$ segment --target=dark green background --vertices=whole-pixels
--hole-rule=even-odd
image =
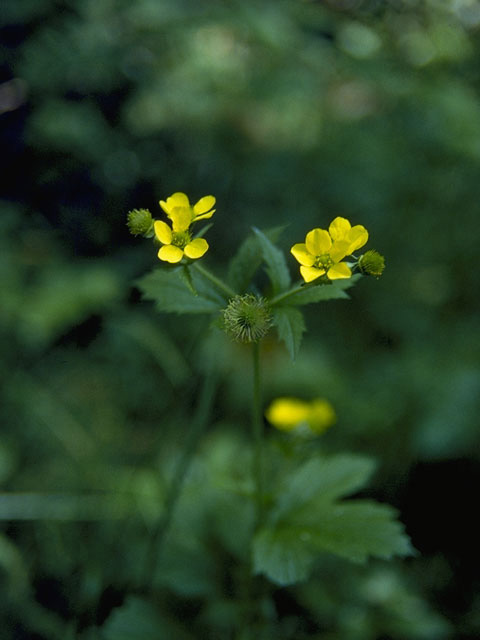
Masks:
[[[358,598],[364,587],[354,569],[331,568],[330,582],[346,576],[332,597],[339,607],[354,601],[363,618],[338,613],[300,638],[474,638],[479,631],[478,527],[471,516],[478,509],[480,376],[478,257],[480,158],[480,4],[474,1],[301,1],[7,0],[1,19],[1,174],[4,184],[0,205],[1,335],[0,540],[0,612],[7,639],[71,637],[104,620],[131,590],[132,576],[146,538],[155,496],[185,437],[209,350],[201,347],[210,319],[158,315],[131,284],[158,263],[152,243],[127,235],[126,211],[144,206],[159,216],[158,202],[179,189],[195,200],[210,193],[218,199],[205,262],[218,275],[253,224],[263,229],[287,224],[279,243],[286,252],[310,230],[342,215],[370,230],[369,244],[386,256],[387,267],[381,280],[361,279],[350,299],[306,308],[308,333],[296,364],[273,339],[266,346],[265,402],[280,394],[327,397],[335,406],[339,420],[322,442],[326,450],[361,452],[378,458],[378,468],[369,495],[397,506],[420,556],[382,569],[418,599],[406,606],[406,618],[426,621],[409,630],[391,622],[399,614]],[[212,429],[246,430],[249,388],[241,389],[246,355],[220,339],[224,377]],[[91,516],[92,508],[74,500],[63,506],[56,495],[79,496],[102,490],[122,494],[107,504],[151,496],[122,539],[117,538],[119,523]],[[175,593],[190,617],[189,595]],[[279,598],[279,612],[295,606]],[[290,255],[292,274],[299,267]]]

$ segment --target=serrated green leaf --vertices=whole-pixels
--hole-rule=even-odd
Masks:
[[[279,339],[283,341],[292,359],[296,359],[305,329],[305,324],[303,314],[298,310],[291,307],[278,307],[273,310],[274,323],[278,331]]]
[[[257,228],[252,228],[259,241],[262,252],[263,258],[266,264],[266,271],[272,286],[272,292],[274,295],[285,291],[290,286],[291,280],[284,254],[269,239],[266,235]]]
[[[137,284],[141,290],[145,299],[154,301],[158,310],[163,312],[186,313],[211,313],[217,311],[225,306],[225,301],[209,282],[197,272],[190,272],[193,287],[197,294],[193,294],[191,289],[185,282],[178,271],[156,269],[139,280]]]
[[[362,488],[372,472],[373,465],[370,460],[357,456],[340,455],[331,457],[316,458],[305,463],[298,469],[292,471],[278,483],[277,498],[267,518],[265,527],[258,532],[254,541],[254,571],[265,574],[272,580],[280,584],[289,584],[307,578],[319,552],[330,552],[356,562],[363,562],[370,556],[387,559],[395,555],[403,556],[412,553],[412,548],[401,523],[396,520],[396,511],[389,506],[366,500],[340,501],[341,497]]]
[[[176,622],[167,618],[150,602],[141,598],[130,596],[121,607],[115,609],[102,627],[102,639],[107,640],[158,640],[162,638],[174,638],[178,640],[193,640],[192,636]]]
[[[197,296],[198,294],[194,286],[192,277],[190,269],[187,265],[183,265],[183,266],[178,272],[180,277],[186,285],[187,287],[193,295]]]
[[[259,531],[254,540],[254,569],[256,573],[264,573],[273,581],[282,585],[291,584],[307,578],[319,553],[326,552],[335,554],[351,561],[363,563],[370,557],[389,559],[395,555],[404,556],[412,554],[411,543],[403,530],[403,525],[395,519],[396,511],[388,506],[365,500],[336,503],[321,503],[291,520],[287,520],[275,527],[267,527]]]
[[[230,262],[228,271],[227,280],[234,290],[240,293],[244,293],[247,289],[255,273],[261,265],[263,258],[262,250],[257,235],[249,235],[243,242],[235,255]],[[264,232],[265,236],[272,242],[276,242],[285,226],[279,226]]]
[[[340,497],[348,495],[364,487],[374,469],[375,464],[371,459],[353,455],[343,454],[329,457],[319,457],[309,460],[300,467],[295,469],[287,475],[283,477],[278,487],[278,499],[275,506],[270,515],[271,521],[277,521],[290,511],[295,510],[314,499],[330,502]]]
[[[274,582],[280,585],[286,585],[305,580],[311,571],[315,559],[316,551],[308,546],[302,539],[302,534],[295,530],[264,528],[255,536],[253,544],[253,561],[255,573],[263,573]]]
[[[312,286],[307,286],[302,290],[293,294],[286,299],[289,305],[302,305],[336,299],[347,299],[350,297],[345,291],[350,288],[362,277],[359,273],[348,279],[337,280],[328,284],[320,284]]]
[[[389,560],[393,555],[404,556],[412,553],[412,547],[408,538],[405,534],[403,525],[396,519],[397,511],[390,506],[367,500],[356,500],[330,505],[314,514],[311,510],[303,515],[296,524],[303,531],[308,528],[311,535],[311,544],[320,551],[327,551],[346,558],[355,562],[364,562],[370,556]]]

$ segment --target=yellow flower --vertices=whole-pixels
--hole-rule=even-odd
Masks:
[[[165,212],[172,222],[173,232],[180,232],[187,231],[192,223],[200,220],[210,218],[215,211],[214,206],[216,201],[215,197],[210,195],[203,197],[192,207],[186,194],[180,192],[176,192],[165,201],[160,200],[159,203],[164,212]]]
[[[364,245],[368,239],[368,231],[361,225],[352,226],[346,218],[338,217],[331,222],[328,231],[316,227],[306,235],[305,243],[298,243],[291,248],[291,252],[300,264],[300,272],[305,282],[310,282],[325,274],[331,280],[351,277],[352,272],[347,263],[340,261]]]
[[[156,237],[163,246],[159,249],[158,254],[159,259],[171,263],[177,263],[181,261],[184,255],[191,259],[197,259],[203,256],[209,248],[207,241],[202,238],[197,238],[192,240],[188,229],[176,230],[174,225],[173,231],[164,221],[154,221],[154,229]]]
[[[327,400],[319,398],[309,402],[290,397],[281,397],[274,400],[268,408],[265,414],[268,421],[279,430],[288,431],[307,426],[313,433],[318,434],[322,433],[336,421],[336,417],[335,412],[332,406]]]

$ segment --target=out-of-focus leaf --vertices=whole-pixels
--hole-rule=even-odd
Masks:
[[[412,553],[412,548],[408,538],[404,533],[403,525],[396,520],[397,512],[391,506],[364,500],[357,500],[328,505],[322,510],[322,505],[312,504],[313,510],[317,513],[308,513],[304,512],[293,515],[294,529],[304,530],[307,526],[311,537],[305,536],[307,542],[319,551],[328,551],[344,557],[355,562],[364,562],[369,556],[388,559],[395,555],[404,556]]]
[[[278,584],[289,584],[306,579],[313,567],[319,553],[330,552],[355,562],[363,562],[370,556],[387,559],[395,555],[406,556],[413,551],[408,538],[404,533],[402,525],[395,519],[396,513],[391,507],[366,500],[350,501],[338,501],[337,499],[362,487],[372,470],[371,461],[362,458],[350,456],[337,456],[331,459],[323,458],[309,461],[296,471],[292,472],[278,488],[278,498],[266,520],[267,524],[257,533],[254,543],[254,566],[256,572],[263,573]]]
[[[150,602],[141,598],[130,596],[120,608],[114,610],[102,628],[102,639],[107,640],[155,640],[171,638],[177,640],[194,640],[192,636],[178,623],[168,618],[163,614]]]
[[[315,553],[302,539],[302,532],[297,530],[278,528],[263,528],[256,536],[254,542],[253,555],[255,571],[266,575],[274,582],[281,585],[286,585],[305,580],[308,576],[314,564]]]
[[[372,460],[365,457],[341,454],[329,457],[322,457],[311,459],[282,478],[277,494],[278,499],[271,515],[272,520],[277,521],[292,509],[296,509],[314,499],[330,502],[342,496],[349,495],[365,486],[374,469],[374,464]]]
[[[43,346],[73,325],[78,324],[91,314],[101,312],[119,298],[123,283],[116,272],[105,264],[85,263],[77,262],[72,265],[65,265],[61,268],[57,267],[53,270],[45,270],[34,285],[25,288],[23,303],[18,312],[17,330],[26,343],[34,347]]]

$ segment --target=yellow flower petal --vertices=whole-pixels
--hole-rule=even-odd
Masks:
[[[351,224],[346,218],[340,217],[336,217],[331,223],[329,227],[329,231],[330,235],[333,240],[343,240],[351,228]]]
[[[324,254],[328,252],[332,244],[330,236],[328,232],[322,229],[317,228],[307,233],[305,242],[307,250],[311,255],[318,256]]]
[[[304,243],[298,243],[291,247],[291,252],[299,263],[304,266],[311,267],[314,263],[315,257],[308,252]]]
[[[310,282],[314,280],[324,274],[325,274],[325,269],[319,269],[315,267],[311,266],[300,266],[300,272],[305,282]]]
[[[350,269],[346,263],[342,262],[334,265],[327,270],[327,275],[330,280],[343,279],[351,277],[352,273]]]
[[[174,207],[189,207],[190,205],[189,198],[185,193],[181,192],[176,192],[166,200],[169,207],[173,208]]]
[[[169,216],[172,221],[173,230],[176,232],[186,231],[189,227],[192,221],[192,215],[190,207],[177,206],[172,208],[169,214]]]
[[[169,208],[166,201],[160,200],[159,202],[160,206],[163,210],[168,216],[169,210]]]
[[[317,434],[323,433],[323,432],[336,422],[336,414],[331,404],[326,400],[319,398],[312,401],[310,405],[310,411],[307,420],[309,426],[312,431]]]
[[[211,218],[215,212],[217,210],[213,209],[207,213],[200,215],[194,217],[194,221]]]
[[[193,210],[196,216],[206,213],[215,205],[216,200],[214,196],[209,195],[202,198],[194,205]]]
[[[350,244],[345,241],[335,241],[333,244],[329,254],[334,263],[340,262],[345,256],[350,254]]]
[[[171,263],[177,263],[181,261],[183,256],[183,250],[176,246],[169,244],[171,245],[165,245],[161,247],[158,253],[159,260],[165,261]]]
[[[366,244],[369,236],[367,230],[361,225],[356,225],[350,230],[345,239],[349,242],[349,246],[348,255],[349,255]]]
[[[265,415],[268,421],[277,429],[289,431],[300,425],[301,423],[306,421],[310,411],[308,403],[296,398],[283,397],[275,399],[268,408]]]
[[[174,207],[190,207],[189,200],[185,193],[179,192],[175,192],[172,196],[168,197],[166,201],[159,201],[161,208],[169,215]]]
[[[168,224],[162,221],[154,221],[154,228],[155,234],[157,238],[162,244],[167,245],[171,244],[172,236],[172,231],[168,225]]]
[[[184,250],[186,256],[192,259],[196,259],[201,257],[205,254],[209,247],[209,246],[206,240],[202,238],[198,238],[187,244]]]

